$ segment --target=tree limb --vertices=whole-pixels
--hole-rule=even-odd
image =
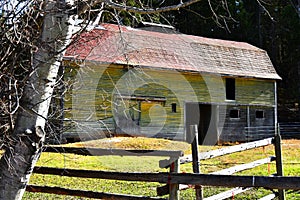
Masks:
[[[152,14],[165,12],[170,11],[178,10],[181,8],[183,8],[198,2],[203,1],[201,0],[189,0],[185,2],[180,1],[178,4],[156,8],[139,8],[131,6],[129,6],[117,3],[111,0],[90,0],[86,1],[83,1],[79,3],[77,11],[80,13],[82,13],[86,11],[90,7],[99,3],[104,3],[109,7],[117,10],[124,11],[132,13],[143,14]]]

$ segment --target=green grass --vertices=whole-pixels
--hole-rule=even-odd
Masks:
[[[152,157],[142,156],[138,157],[128,156],[103,156],[99,157],[93,156],[81,156],[70,154],[43,153],[37,165],[43,166],[78,169],[86,169],[114,171],[133,172],[137,171],[144,172],[153,172],[166,171],[166,169],[160,169],[158,165],[159,160],[167,158],[163,157]],[[130,182],[109,180],[91,179],[76,178],[33,174],[30,181],[31,184],[66,187],[66,188],[97,191],[103,192],[118,193],[152,196],[156,196],[156,187],[162,185],[158,183]],[[190,152],[189,145],[184,143],[168,141],[169,140],[154,140],[139,138],[128,138],[126,139],[121,138],[117,139],[107,139],[99,141],[88,142],[84,144],[73,144],[73,146],[87,146],[107,148],[144,149],[156,149],[183,150],[186,154]],[[274,147],[271,145],[264,148],[259,148],[203,161],[201,163],[201,172],[204,173],[215,171],[239,164],[250,162],[259,159],[274,155]],[[300,140],[288,140],[283,142],[282,148],[283,150],[284,171],[286,176],[300,176]],[[275,173],[275,163],[270,163],[256,168],[239,173],[242,175],[270,175]],[[233,199],[258,199],[267,194],[271,194],[271,191],[260,188],[251,190],[239,195],[235,195]],[[26,192],[23,199],[88,199],[76,197],[63,196],[39,193],[30,193]],[[194,199],[195,197],[193,188],[180,192],[181,199]],[[204,196],[208,196],[229,188],[218,188],[204,187]],[[287,191],[287,200],[292,199],[300,199],[300,192],[292,191]],[[181,166],[181,172],[191,172],[192,168],[191,164],[185,164]],[[200,151],[205,151],[215,147],[200,147]]]

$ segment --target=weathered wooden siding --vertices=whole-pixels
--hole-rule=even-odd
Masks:
[[[260,105],[258,104],[273,106],[274,104],[274,81],[270,80],[254,79],[236,78],[236,103],[241,104]]]
[[[266,132],[270,131],[274,132],[274,107],[266,106],[251,105],[245,106],[231,106],[227,105],[223,111],[227,111],[219,114],[225,119],[224,124],[219,124],[221,132],[219,139],[221,141],[246,141],[251,140],[251,136],[247,134],[256,134],[261,130]],[[240,118],[231,118],[229,115],[231,109],[238,109],[240,112]],[[264,118],[256,118],[256,111],[264,111]],[[251,130],[250,132],[247,130]]]
[[[225,111],[220,112],[218,118],[224,118],[226,122],[219,125],[224,127],[219,138],[223,140],[239,139],[244,132],[243,128],[249,125],[247,117],[247,105],[250,106],[254,113],[258,105],[266,105],[271,107],[266,114],[266,118],[259,121],[251,118],[251,125],[272,125],[273,119],[272,114],[274,102],[274,86],[272,81],[268,81],[252,79],[236,78],[236,100],[229,102],[225,100],[225,96],[224,77],[208,74],[204,74],[183,72],[158,70],[153,70],[149,68],[131,68],[126,66],[108,65],[101,65],[94,63],[89,63],[88,67],[84,65],[81,69],[77,68],[78,73],[74,73],[74,67],[71,75],[67,76],[75,82],[71,91],[66,94],[65,102],[66,112],[65,117],[72,120],[74,127],[69,130],[66,134],[79,133],[82,138],[89,137],[105,137],[109,134],[113,134],[117,131],[122,132],[114,125],[117,123],[121,127],[127,127],[123,132],[132,135],[139,135],[155,137],[162,137],[180,139],[184,139],[184,102],[199,102],[218,105],[225,106]],[[227,114],[232,107],[238,107],[241,111],[241,119],[230,119]],[[172,104],[176,103],[176,112],[172,112]],[[153,133],[153,129],[157,131],[158,135]],[[139,97],[139,99],[132,97]]]

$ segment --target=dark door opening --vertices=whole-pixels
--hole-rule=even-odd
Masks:
[[[187,131],[190,131],[190,125],[194,125],[197,124],[198,128],[198,136],[199,144],[202,145],[214,145],[217,141],[218,134],[217,129],[217,106],[209,104],[193,103],[186,103],[185,108],[185,120],[186,134],[188,134]]]
[[[203,105],[199,104],[200,110],[200,120],[198,128],[199,138],[199,142],[201,145],[204,141],[205,136],[206,136],[210,125],[212,113],[212,106],[210,105]]]

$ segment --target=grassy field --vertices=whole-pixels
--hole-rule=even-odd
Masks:
[[[86,169],[114,171],[133,172],[137,171],[144,172],[154,172],[167,171],[158,167],[158,161],[165,158],[160,157],[153,157],[141,156],[137,157],[129,156],[103,156],[99,157],[93,156],[80,156],[71,154],[43,153],[37,165],[42,166],[79,169]],[[158,183],[126,182],[122,181],[74,178],[46,175],[33,174],[31,178],[30,184],[34,184],[52,186],[57,186],[75,189],[98,191],[102,192],[119,193],[141,195],[152,196],[156,196],[156,187],[162,185]],[[145,149],[154,149],[183,150],[186,154],[190,154],[190,146],[185,143],[166,140],[162,140],[138,138],[107,138],[102,140],[71,144],[74,146],[82,146],[108,148]],[[250,162],[259,159],[274,155],[274,147],[271,145],[263,148],[259,148],[204,161],[201,162],[201,172],[207,173],[230,167],[239,164]],[[283,149],[284,171],[286,176],[300,176],[300,140],[283,140],[282,149]],[[275,173],[275,164],[271,163],[240,173],[246,175],[270,175]],[[241,194],[233,196],[235,200],[243,199],[258,199],[263,196],[271,193],[271,191],[262,189],[254,189]],[[39,199],[43,200],[48,199],[88,199],[68,196],[62,196],[38,193],[30,193],[26,192],[23,199]],[[226,190],[226,188],[218,188],[204,187],[204,196],[215,194],[220,191]],[[189,189],[181,192],[181,199],[194,199],[194,189]],[[300,199],[300,191],[286,191],[287,199]],[[181,166],[181,172],[191,172],[192,168],[191,164],[185,164]],[[211,149],[221,147],[209,147],[200,147],[200,151],[206,151]]]

